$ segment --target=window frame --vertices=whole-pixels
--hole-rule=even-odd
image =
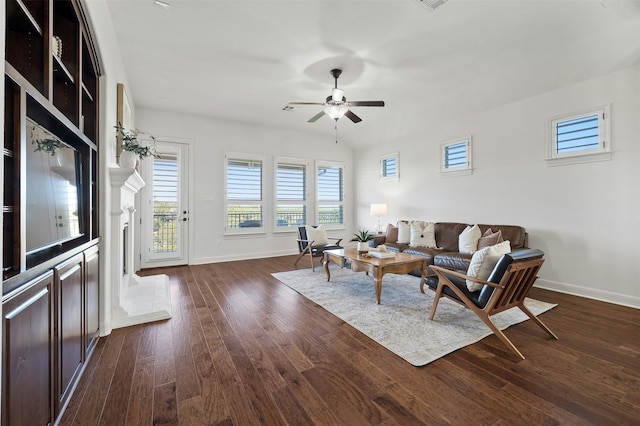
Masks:
[[[379,165],[379,172],[380,180],[387,181],[395,181],[399,180],[399,172],[400,168],[399,161],[399,152],[396,152],[380,156]],[[385,173],[386,169],[385,164],[388,159],[395,159],[395,175],[388,175]]]
[[[225,152],[224,157],[224,212],[223,216],[224,224],[224,235],[231,235],[256,234],[266,233],[265,224],[267,219],[266,210],[265,187],[265,159],[263,155],[258,154],[235,152]],[[230,160],[253,162],[259,162],[261,169],[261,183],[260,200],[232,200],[230,201],[228,197],[228,185],[229,181],[228,176],[228,168]],[[233,228],[228,227],[228,212],[229,206],[237,204],[261,206],[262,226],[259,227]]]
[[[468,175],[472,174],[473,168],[473,148],[472,150],[473,141],[472,135],[462,138],[458,138],[445,142],[440,145],[440,174],[451,176],[460,175]],[[465,144],[466,147],[465,152],[466,165],[454,167],[447,167],[447,148],[458,144]]]
[[[307,224],[311,212],[310,193],[310,175],[311,171],[310,162],[308,159],[289,157],[274,157],[274,194],[273,199],[274,203],[273,208],[273,226],[274,232],[296,232],[299,225],[293,226],[294,225],[282,226],[278,226],[278,209],[280,205],[303,205],[305,210],[304,217],[304,224]],[[304,200],[300,201],[294,200],[278,200],[278,173],[280,164],[297,165],[304,166]]]
[[[314,176],[315,180],[314,184],[315,192],[315,210],[314,217],[315,223],[310,225],[322,225],[326,229],[345,229],[347,213],[345,210],[345,201],[347,196],[346,191],[345,166],[343,162],[336,161],[316,160],[314,170],[315,175]],[[328,201],[320,201],[319,178],[318,178],[320,168],[337,168],[341,169],[341,200],[337,201],[332,200]],[[337,204],[341,207],[342,213],[342,223],[336,224],[321,224],[319,218],[320,214],[320,210],[323,205],[334,205]]]
[[[545,158],[549,165],[558,165],[597,161],[602,161],[611,159],[612,145],[611,141],[610,122],[611,118],[610,109],[610,104],[602,106],[568,114],[558,115],[547,120],[547,133],[546,154]],[[557,124],[592,116],[598,115],[598,147],[563,153],[558,153],[557,144]]]

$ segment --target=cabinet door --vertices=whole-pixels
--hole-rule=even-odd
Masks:
[[[73,386],[81,371],[84,353],[83,342],[83,254],[80,253],[55,268],[57,333],[56,338],[56,355],[55,393],[56,399],[55,414],[60,413],[71,393]]]
[[[52,295],[53,273],[50,271],[24,286],[25,290],[3,302],[3,329],[2,425],[44,425],[52,423],[51,385],[52,377],[52,353],[51,338],[53,334],[53,299]]]
[[[88,357],[96,342],[97,342],[99,326],[99,254],[98,247],[96,246],[89,249],[84,253],[85,265],[85,310],[86,314],[85,335],[85,359]]]

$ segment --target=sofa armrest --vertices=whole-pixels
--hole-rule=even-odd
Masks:
[[[380,245],[385,244],[386,240],[386,235],[384,234],[380,234],[382,235],[375,235],[373,240],[370,240],[369,245],[372,247],[376,247]]]

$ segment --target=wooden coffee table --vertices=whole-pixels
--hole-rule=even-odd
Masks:
[[[426,266],[427,260],[425,257],[401,253],[396,253],[394,257],[390,258],[378,258],[370,256],[365,253],[360,253],[354,248],[346,248],[344,249],[328,250],[324,252],[323,266],[327,276],[327,282],[330,278],[329,263],[332,261],[341,267],[344,267],[348,261],[350,263],[352,271],[357,272],[364,271],[367,275],[371,274],[375,281],[375,288],[377,303],[380,305],[382,285],[382,277],[387,273],[406,274],[417,268],[421,269],[421,279],[420,286],[423,287],[427,273]]]

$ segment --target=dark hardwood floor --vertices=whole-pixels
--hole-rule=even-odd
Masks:
[[[116,330],[99,342],[60,424],[148,425],[152,424],[293,425],[446,424],[469,425],[544,425],[549,424],[640,425],[640,310],[537,289],[530,296],[560,305],[540,317],[560,338],[554,342],[531,320],[509,328],[505,333],[528,359],[520,361],[493,335],[423,367],[414,367],[273,278],[270,273],[293,269],[294,256],[151,270],[143,274],[164,273],[170,275],[174,314],[171,320]]]

